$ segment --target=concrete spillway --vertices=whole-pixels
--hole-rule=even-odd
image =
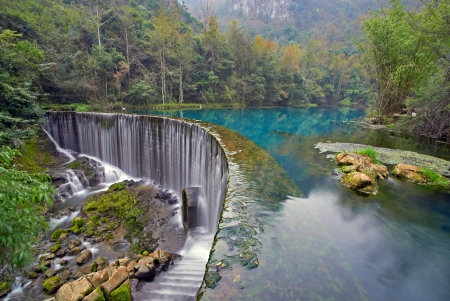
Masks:
[[[136,294],[137,300],[145,300],[151,295],[153,299],[194,299],[202,282],[209,253],[217,227],[224,200],[228,173],[226,157],[218,141],[202,127],[182,121],[157,117],[114,114],[76,113],[63,113],[57,112],[47,114],[48,123],[43,127],[61,148],[96,157],[123,170],[126,174],[138,178],[146,178],[172,190],[181,198],[182,190],[187,187],[202,187],[202,213],[198,215],[197,227],[189,231],[184,248],[180,251],[185,258],[175,268],[144,287]]]

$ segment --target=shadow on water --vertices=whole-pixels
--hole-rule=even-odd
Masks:
[[[383,132],[364,129],[356,120],[364,115],[364,111],[330,108],[279,108],[275,109],[219,109],[150,113],[201,120],[225,126],[243,135],[265,150],[277,161],[307,197],[282,200],[279,208],[259,207],[257,201],[253,206],[251,213],[260,216],[264,227],[264,235],[256,235],[263,247],[258,255],[259,265],[257,269],[248,270],[238,265],[224,275],[218,286],[204,295],[205,299],[221,298],[230,300],[252,298],[264,300],[339,300],[364,299],[367,294],[370,300],[450,300],[450,195],[448,191],[419,186],[392,178],[379,184],[379,195],[367,197],[355,194],[340,184],[334,171],[336,167],[333,161],[313,147],[318,142],[349,142],[415,151],[440,157],[448,160],[450,156],[449,146],[434,142],[390,132]],[[230,246],[225,244],[214,251],[216,258]],[[270,178],[261,174],[259,178],[270,183]],[[352,272],[356,277],[356,281],[351,280]],[[316,237],[321,244],[313,244]]]

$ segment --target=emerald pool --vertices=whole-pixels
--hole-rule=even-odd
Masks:
[[[450,151],[445,145],[391,133],[374,131],[363,128],[356,120],[364,115],[364,111],[333,108],[272,108],[268,109],[218,109],[171,111],[136,111],[130,113],[172,116],[204,121],[224,126],[245,136],[271,155],[285,171],[303,193],[304,197],[291,197],[280,200],[279,206],[264,206],[254,202],[249,206],[264,230],[256,236],[261,243],[258,267],[250,269],[237,265],[227,272],[215,288],[206,290],[203,296],[205,300],[433,300],[450,300],[450,193],[445,190],[416,185],[393,178],[379,183],[379,195],[369,197],[356,194],[341,185],[338,180],[333,160],[313,147],[316,142],[350,142],[416,151],[433,155],[450,160]],[[270,175],[259,174],[261,181],[270,183]]]

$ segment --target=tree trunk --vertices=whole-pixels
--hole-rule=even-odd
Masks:
[[[181,104],[183,101],[183,83],[182,76],[183,78],[182,68],[182,64],[180,60],[180,66],[179,83],[179,103]]]

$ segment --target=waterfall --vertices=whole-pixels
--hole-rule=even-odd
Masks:
[[[223,203],[228,175],[226,157],[217,140],[202,127],[179,120],[158,117],[115,114],[91,113],[76,113],[52,112],[47,115],[48,121],[44,128],[61,148],[93,156],[121,169],[130,176],[150,179],[158,184],[171,189],[181,196],[181,189],[192,186],[202,186],[205,198],[203,210],[206,214],[202,222],[209,233],[215,233]]]

